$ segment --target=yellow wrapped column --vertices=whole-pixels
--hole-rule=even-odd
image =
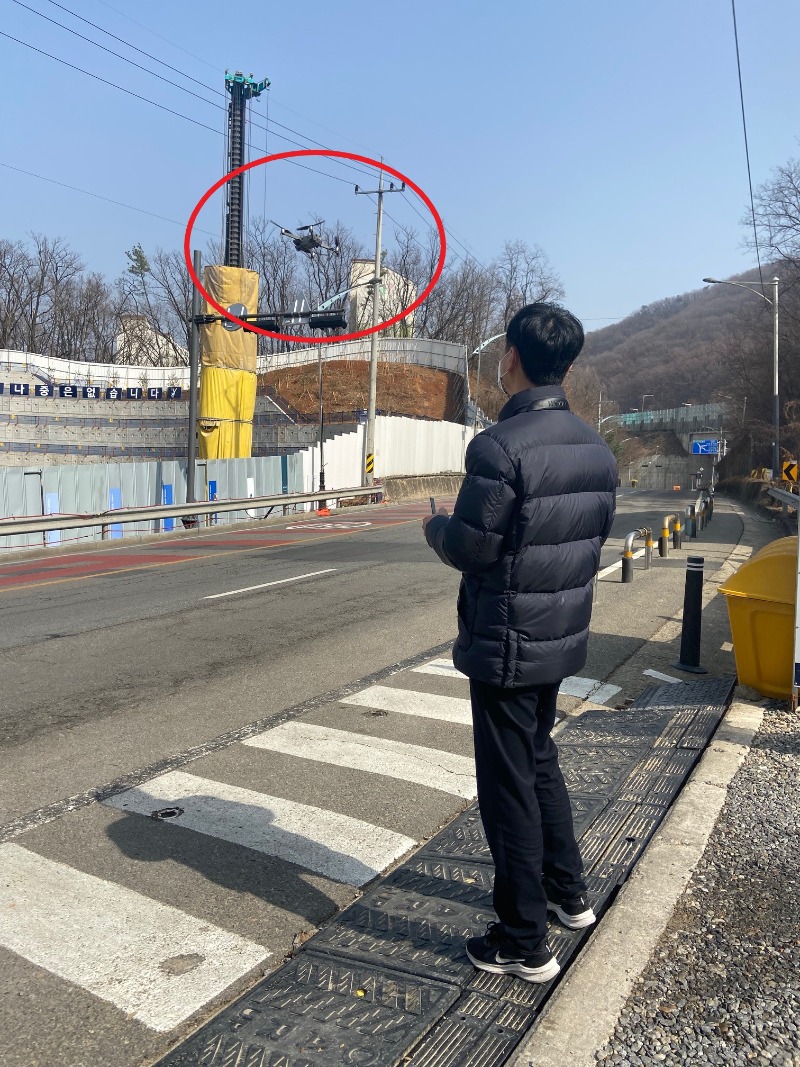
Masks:
[[[225,324],[218,322],[201,328],[201,368],[198,422],[198,455],[204,459],[250,457],[252,452],[252,427],[254,414],[257,378],[257,335],[225,320]],[[225,308],[240,316],[256,313],[258,300],[258,276],[255,272],[239,268],[211,265],[204,270],[204,285],[209,295]],[[216,314],[216,310],[206,303],[206,314]]]

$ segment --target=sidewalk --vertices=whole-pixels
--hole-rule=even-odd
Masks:
[[[597,935],[541,1015],[531,1035],[512,1062],[515,1067],[591,1067],[596,1064],[666,1067],[701,1064],[800,1066],[800,718],[780,702],[766,700],[740,687],[733,698],[736,702],[705,757],[632,878],[598,929]],[[713,671],[725,626],[723,597],[714,598],[707,579],[703,629],[703,662]],[[737,564],[776,534],[752,513],[742,512],[746,532],[731,562]],[[660,659],[666,672],[672,643],[667,641]],[[726,579],[722,571],[713,584]]]
[[[780,1052],[797,1048],[795,986],[789,972],[797,941],[797,859],[790,840],[798,806],[798,750],[791,717],[769,706],[756,747],[736,774],[763,711],[755,702],[735,705],[676,804],[665,814],[723,714],[732,664],[724,606],[716,588],[749,553],[774,536],[774,531],[745,514],[745,535],[733,558],[706,578],[703,654],[708,679],[650,689],[625,713],[581,705],[565,724],[561,739],[565,772],[571,784],[594,899],[603,916],[596,930],[572,935],[555,926],[551,938],[567,977],[553,990],[474,972],[463,956],[463,939],[490,920],[491,867],[476,811],[470,809],[315,936],[294,958],[160,1062],[165,1065],[375,1064],[494,1067],[505,1062],[534,1067],[588,1067],[596,1061],[619,1064],[754,1063],[800,1064]],[[641,691],[643,668],[673,675],[681,625],[669,619],[646,645],[607,678],[631,692]],[[706,846],[730,784],[730,796],[710,843]],[[713,543],[695,546],[715,563]]]

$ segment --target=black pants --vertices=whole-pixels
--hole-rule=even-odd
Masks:
[[[470,680],[478,796],[482,821],[495,865],[494,907],[506,935],[522,950],[534,950],[547,934],[546,896],[542,882],[543,874],[561,891],[573,896],[586,892],[579,849],[576,843],[568,794],[558,762],[557,748],[550,735],[555,721],[558,684],[511,689],[502,689]]]

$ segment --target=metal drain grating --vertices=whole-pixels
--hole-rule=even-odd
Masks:
[[[736,682],[735,676],[726,676],[722,678],[671,683],[645,689],[631,704],[629,710],[658,708],[673,709],[691,706],[696,709],[713,706],[726,708]]]
[[[264,981],[161,1062],[162,1067],[223,1067],[276,1064],[309,1065],[396,1063],[408,1047],[416,1043],[459,997],[459,989],[419,977],[387,973],[368,963],[355,963],[306,951]],[[381,1051],[376,1060],[376,1042]]]
[[[465,986],[474,970],[464,951],[465,939],[482,932],[495,917],[492,910],[441,898],[421,897],[415,892],[383,884],[349,907],[335,922],[316,936],[314,942],[316,948],[428,977]]]
[[[576,745],[584,745],[617,746],[621,743],[631,747],[649,747],[662,732],[670,721],[671,715],[669,710],[654,710],[634,712],[587,712],[572,722],[561,733],[557,739],[559,750]]]

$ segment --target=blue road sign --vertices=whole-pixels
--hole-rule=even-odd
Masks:
[[[706,439],[704,440],[696,440],[692,442],[692,454],[699,455],[711,454],[716,455],[719,451],[719,439]]]

